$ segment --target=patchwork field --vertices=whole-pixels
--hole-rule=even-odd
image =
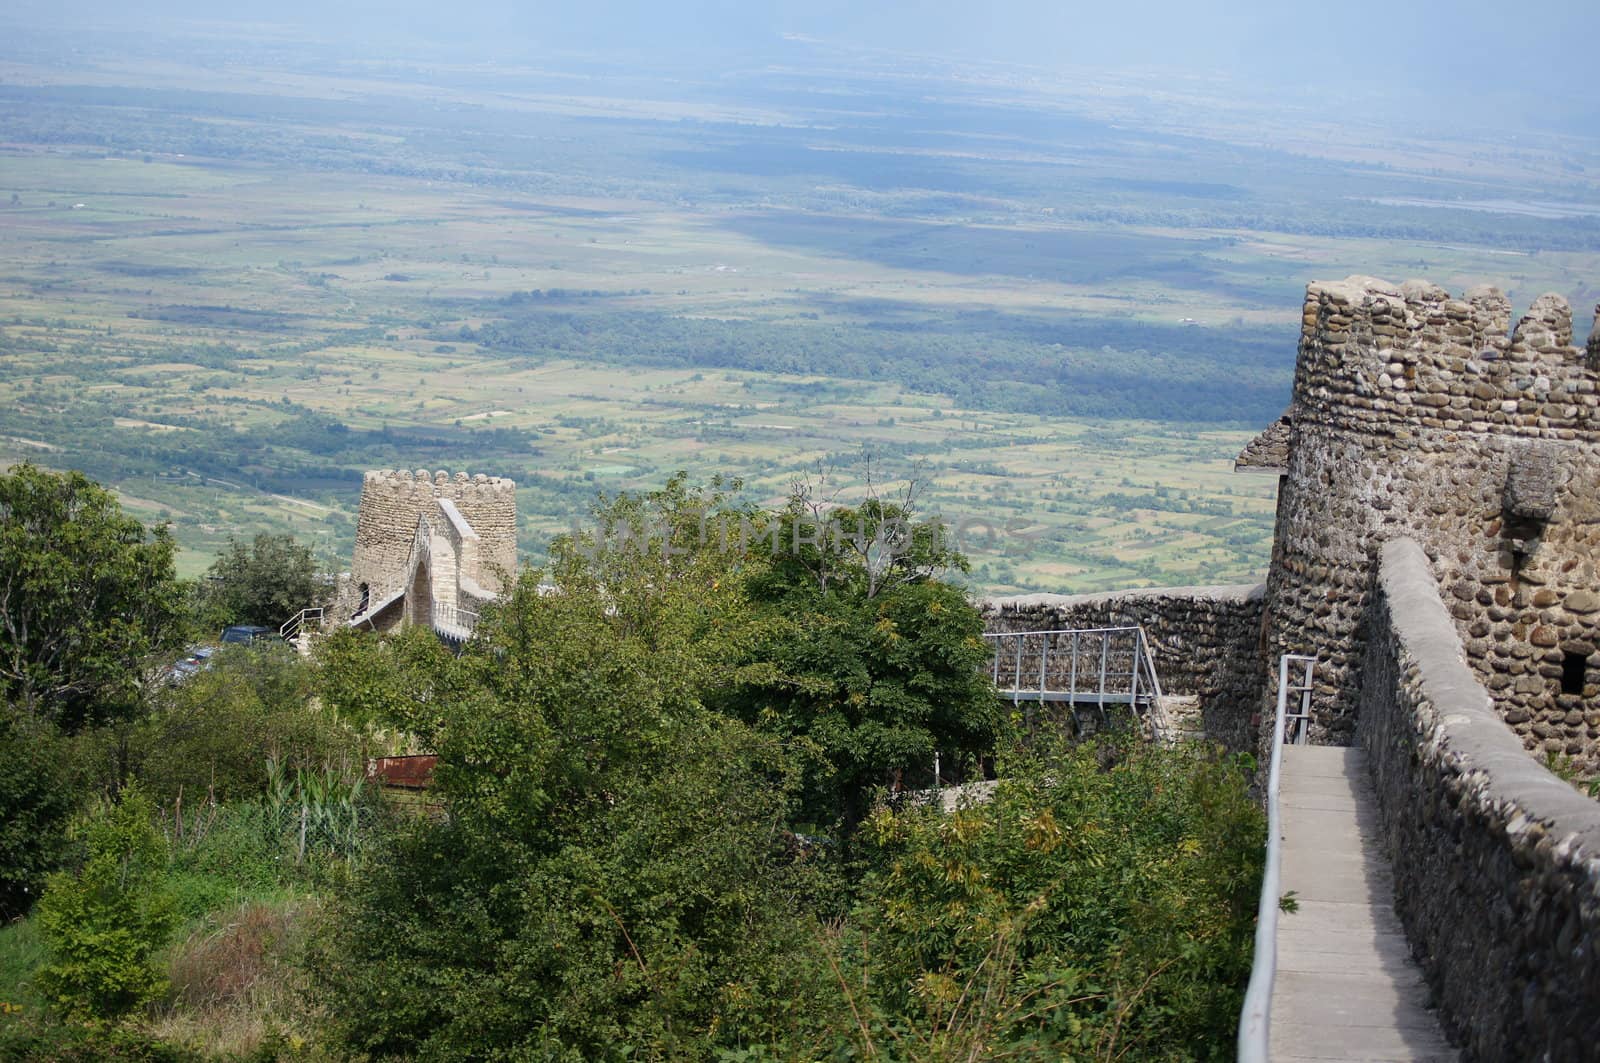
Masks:
[[[1570,146],[1562,176],[1531,188],[1533,163],[1506,148],[1417,141],[1397,166],[1373,167],[1371,145],[1333,132],[1311,153],[1299,132],[1247,145],[1222,110],[1204,138],[1173,133],[1199,102],[1180,99],[1130,125],[1125,94],[1104,99],[1072,84],[1042,91],[844,71],[828,94],[799,88],[777,67],[724,82],[641,70],[636,81],[578,94],[548,71],[460,66],[374,68],[351,58],[291,71],[243,36],[217,68],[188,69],[176,43],[142,42],[132,53],[94,35],[0,50],[0,461],[80,468],[113,486],[141,519],[171,522],[192,575],[232,536],[292,529],[334,566],[348,557],[361,470],[389,467],[470,469],[517,478],[525,554],[533,560],[605,490],[654,488],[675,471],[740,477],[756,499],[776,500],[799,475],[924,479],[929,510],[1002,533],[969,536],[977,588],[1000,591],[1250,580],[1266,567],[1274,483],[1231,471],[1232,457],[1287,401],[1301,292],[1307,279],[1358,272],[1429,278],[1456,288],[1494,280],[1520,304],[1549,289],[1590,305],[1600,294],[1600,224],[1570,205],[1591,193],[1592,146]]]

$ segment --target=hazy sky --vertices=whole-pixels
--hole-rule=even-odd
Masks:
[[[111,0],[10,0],[14,16],[27,9],[96,22],[133,19],[149,25],[168,17],[294,20],[327,38],[345,37],[368,44],[397,32],[505,53],[519,48],[606,49],[650,52],[666,60],[696,56],[759,57],[789,32],[840,43],[1023,63],[1049,69],[1083,65],[1148,67],[1223,74],[1243,81],[1416,93],[1444,115],[1510,99],[1521,112],[1544,105],[1564,115],[1595,114],[1588,82],[1593,45],[1600,37],[1600,3],[1595,0],[1451,0],[1426,4],[1410,0],[1345,0],[1331,5],[1274,0],[1210,3],[1176,0],[990,0],[591,0],[587,2],[520,0],[164,0],[129,5]]]

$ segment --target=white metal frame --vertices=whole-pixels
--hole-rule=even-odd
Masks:
[[[1063,702],[1074,705],[1149,704],[1162,693],[1149,640],[1141,625],[1116,627],[985,633],[984,637],[992,647],[992,678],[1001,697],[1017,702]],[[1065,656],[1067,662],[1064,688],[1051,668],[1052,650],[1057,663]],[[1008,658],[1011,687],[1001,687],[1002,657]],[[1031,677],[1037,672],[1037,682],[1024,683],[1024,676]]]

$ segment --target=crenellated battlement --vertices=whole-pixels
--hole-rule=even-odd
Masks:
[[[452,576],[435,573],[439,600],[455,600],[463,583],[497,594],[515,573],[517,552],[516,484],[508,478],[463,472],[394,469],[369,471],[364,474],[352,571],[354,585],[367,587],[369,595],[398,589],[410,575],[409,562],[420,519],[427,521],[441,552],[452,557]]]
[[[1511,329],[1511,303],[1496,287],[1476,287],[1458,299],[1439,286],[1416,280],[1397,286],[1372,277],[1354,276],[1335,282],[1315,282],[1307,288],[1294,397],[1296,422],[1313,422],[1392,435],[1420,428],[1567,439],[1600,439],[1600,327],[1591,329],[1587,349],[1573,346],[1572,308],[1560,295],[1541,295]]]
[[[1600,414],[1600,328],[1591,329],[1584,346],[1575,346],[1572,309],[1560,295],[1541,295],[1514,324],[1510,301],[1495,287],[1477,287],[1458,298],[1435,285],[1414,280],[1398,286],[1361,276],[1308,286],[1287,445],[1282,456],[1253,462],[1281,470],[1283,476],[1268,593],[1268,640],[1281,652],[1309,652],[1319,658],[1316,728],[1338,741],[1354,728],[1359,658],[1376,548],[1398,535],[1413,538],[1434,557],[1469,659],[1509,724],[1538,755],[1563,756],[1600,774],[1600,717],[1586,708],[1600,687]]]
[[[363,491],[385,489],[395,494],[415,493],[429,497],[458,499],[465,497],[514,494],[515,482],[508,478],[463,472],[450,473],[446,469],[430,473],[427,469],[412,470],[375,470],[364,473]]]

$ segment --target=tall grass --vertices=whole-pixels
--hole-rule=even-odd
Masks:
[[[34,974],[48,957],[35,919],[22,919],[0,926],[0,1024],[19,1015],[38,1011],[44,1003],[33,984]]]
[[[318,910],[316,899],[303,895],[291,895],[273,901],[251,900],[208,915],[170,950],[167,967],[171,990],[168,1000],[156,1009],[148,1030],[155,1038],[211,1058],[275,1057],[284,1053],[298,1056],[309,1046],[317,1010],[306,998],[301,967],[305,946]]]

